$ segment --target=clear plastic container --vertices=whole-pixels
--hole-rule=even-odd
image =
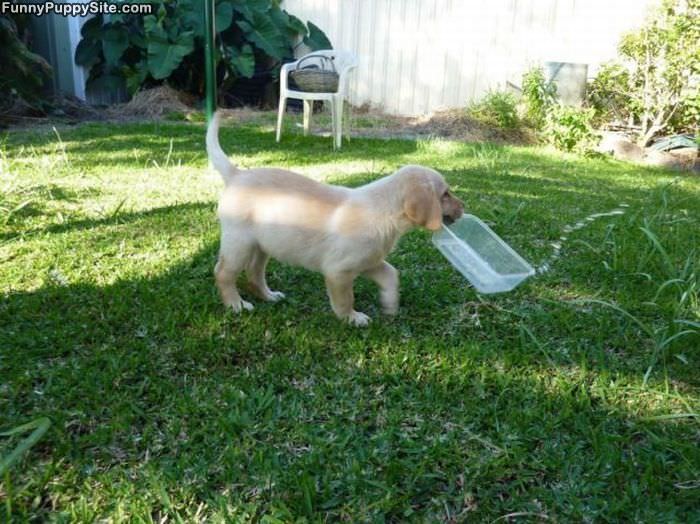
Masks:
[[[465,215],[449,227],[445,225],[433,235],[433,243],[454,267],[463,274],[478,291],[485,294],[503,292],[511,290],[528,277],[535,273],[534,269],[483,222],[473,215]]]

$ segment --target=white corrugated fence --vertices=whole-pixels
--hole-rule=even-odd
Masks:
[[[442,108],[464,106],[469,100],[480,97],[489,89],[503,86],[509,81],[519,86],[522,73],[532,64],[552,61],[590,64],[589,72],[601,63],[614,57],[617,43],[622,33],[641,24],[649,7],[657,0],[327,0],[283,0],[285,9],[305,21],[310,20],[326,32],[335,48],[352,50],[358,55],[360,63],[351,83],[351,102],[356,105],[369,104],[392,114],[423,115]]]

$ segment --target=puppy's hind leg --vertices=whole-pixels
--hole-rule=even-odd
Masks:
[[[363,313],[354,310],[354,304],[353,281],[356,275],[348,273],[339,273],[341,274],[325,275],[326,285],[332,308],[337,317],[346,320],[351,324],[357,326],[364,326],[368,324],[371,319]]]
[[[226,306],[231,307],[236,314],[244,310],[252,310],[254,305],[242,299],[239,293],[236,282],[238,276],[245,267],[249,253],[237,251],[236,253],[220,253],[214,272],[217,286],[221,295],[222,300]]]
[[[285,297],[284,293],[270,290],[266,281],[266,266],[269,259],[268,255],[258,247],[256,247],[250,260],[248,267],[247,273],[250,290],[263,300],[277,302]]]
[[[384,313],[390,315],[396,315],[398,311],[399,301],[399,272],[390,264],[385,261],[378,266],[369,270],[364,272],[364,275],[374,281],[380,287],[380,300]]]

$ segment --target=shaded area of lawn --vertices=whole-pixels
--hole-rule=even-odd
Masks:
[[[535,263],[547,258],[566,224],[625,203],[630,206],[625,216],[598,221],[571,236],[555,269],[506,295],[478,296],[433,249],[425,232],[410,233],[390,258],[402,273],[402,308],[394,321],[379,316],[375,288],[365,281],[356,286],[359,307],[375,319],[366,331],[339,324],[329,310],[321,276],[271,263],[271,286],[288,294],[280,305],[257,304],[255,312],[234,318],[219,304],[211,274],[218,244],[213,201],[219,182],[205,174],[201,127],[185,126],[85,126],[62,135],[64,146],[56,150],[56,136],[10,135],[4,153],[8,167],[22,177],[10,199],[29,187],[37,202],[31,214],[19,209],[1,232],[0,429],[46,415],[54,426],[1,489],[16,519],[62,514],[70,520],[176,518],[192,521],[236,516],[245,521],[274,515],[283,520],[492,520],[515,511],[562,520],[692,521],[697,518],[698,438],[698,336],[680,339],[665,350],[646,387],[641,384],[654,350],[647,332],[616,310],[575,300],[597,298],[618,304],[654,328],[699,310],[679,305],[681,284],[658,285],[683,274],[691,299],[698,279],[683,272],[684,263],[698,268],[700,184],[695,180],[607,161],[560,157],[537,150],[451,143],[354,140],[335,156],[324,139],[291,136],[276,147],[270,134],[255,128],[225,129],[223,147],[249,165],[325,166],[329,177],[354,186],[408,162],[428,164],[442,171],[471,208]],[[659,251],[641,227],[656,234],[667,256]]]

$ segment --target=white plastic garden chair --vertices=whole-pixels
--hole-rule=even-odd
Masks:
[[[280,141],[283,116],[285,112],[287,99],[290,98],[303,100],[303,123],[304,135],[308,135],[314,100],[329,101],[331,108],[333,145],[336,149],[341,147],[342,133],[343,106],[348,90],[349,73],[357,67],[357,59],[353,53],[340,50],[320,50],[309,54],[325,56],[332,59],[336,70],[339,75],[338,91],[334,93],[314,92],[308,92],[289,89],[288,84],[288,76],[290,71],[294,70],[299,62],[306,57],[301,57],[300,59],[282,66],[280,73],[280,95],[276,135],[276,142]],[[315,63],[314,58],[310,58],[304,62],[309,65]]]

